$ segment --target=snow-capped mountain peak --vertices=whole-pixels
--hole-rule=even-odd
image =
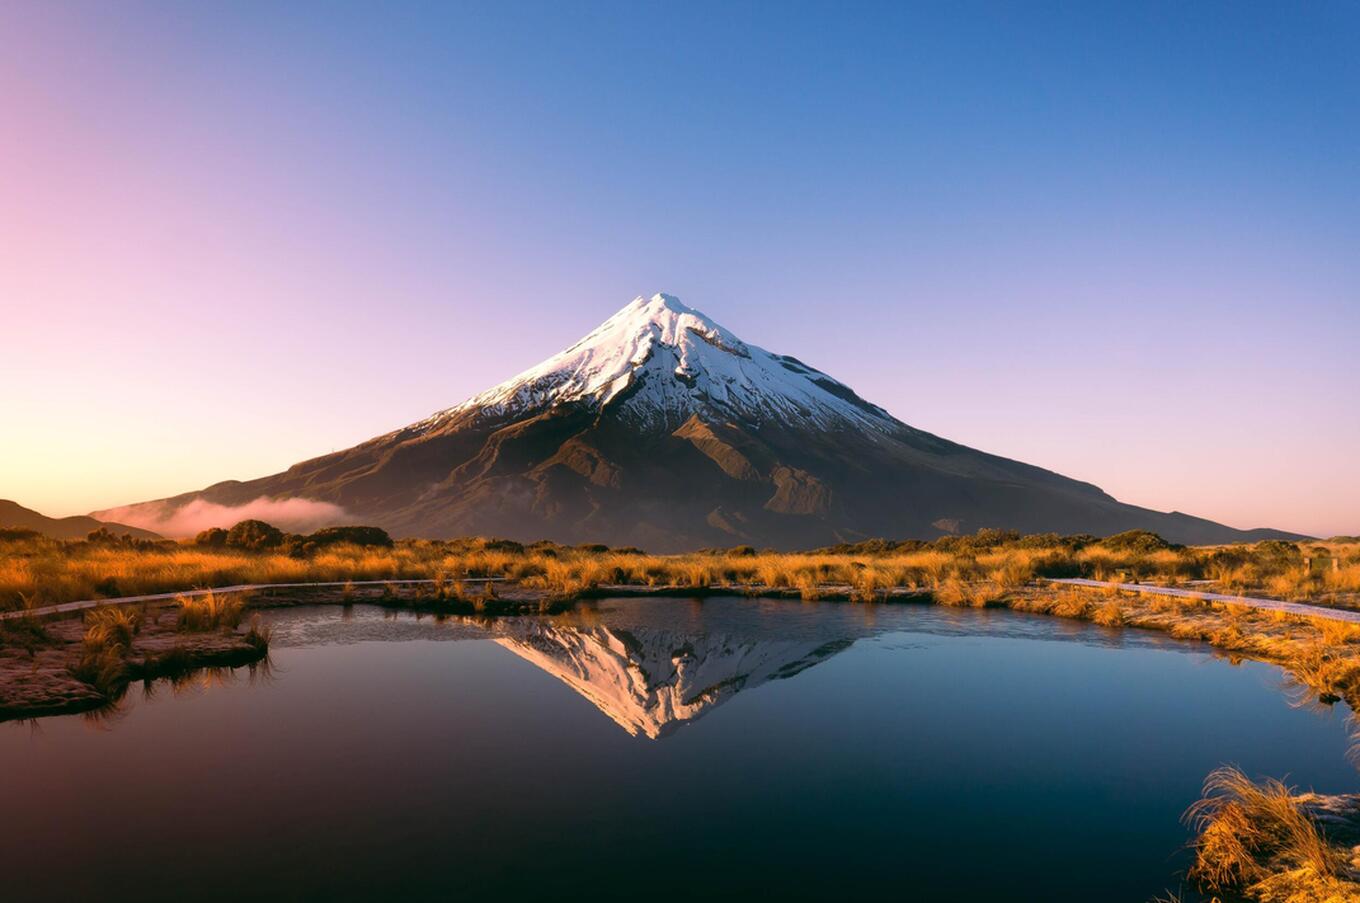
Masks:
[[[666,553],[734,544],[808,549],[873,537],[922,537],[993,526],[1035,532],[1108,534],[1130,529],[1151,529],[1177,542],[1213,543],[1301,537],[1269,531],[1240,531],[1182,514],[1164,514],[1121,503],[1091,484],[959,445],[901,423],[833,379],[797,360],[752,345],[672,296],[635,298],[577,343],[539,365],[442,414],[259,479],[218,483],[199,491],[94,514],[98,517],[177,536],[271,512],[291,512],[281,526],[302,532],[320,525],[293,519],[325,511],[333,523],[370,523],[400,536],[441,539],[474,535],[641,547]],[[689,687],[721,686],[726,676],[677,660],[686,677],[657,704],[687,718],[697,713]],[[661,727],[649,711],[639,713],[628,685],[599,689],[581,689],[608,703],[613,715],[644,732]],[[671,666],[663,655],[651,672],[660,674]],[[182,520],[196,525],[191,531],[165,526]]]
[[[528,413],[566,404],[585,403],[601,409],[616,404],[621,416],[647,426],[675,428],[694,415],[758,423],[774,418],[829,427],[840,421],[882,430],[898,424],[883,411],[859,398],[846,386],[793,358],[774,354],[748,344],[698,310],[665,293],[637,297],[577,343],[540,364],[425,422],[432,425],[458,415],[495,417]]]

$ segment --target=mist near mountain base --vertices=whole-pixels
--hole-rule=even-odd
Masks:
[[[288,531],[307,532],[326,526],[354,522],[342,506],[331,503],[300,498],[278,499],[260,497],[237,506],[227,506],[196,498],[179,507],[138,505],[131,505],[100,512],[101,519],[143,528],[173,538],[191,536],[203,530],[214,527],[228,528],[241,521],[251,519],[263,520]]]

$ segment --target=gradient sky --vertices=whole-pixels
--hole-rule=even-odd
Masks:
[[[636,295],[670,291],[754,344],[808,360],[916,427],[1094,482],[1125,501],[1208,516],[1241,527],[1267,525],[1326,535],[1360,529],[1360,6],[1353,3],[645,4],[52,3],[12,0],[0,6],[0,492],[48,514],[71,514],[270,473],[447,408],[570,344]]]

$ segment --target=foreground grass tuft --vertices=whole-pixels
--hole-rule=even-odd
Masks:
[[[1245,893],[1260,900],[1360,900],[1360,885],[1350,880],[1345,852],[1327,840],[1318,825],[1301,805],[1293,789],[1272,778],[1256,783],[1235,767],[1226,766],[1213,771],[1205,781],[1203,797],[1186,812],[1186,820],[1196,832],[1196,861],[1189,875],[1212,893]]]
[[[111,607],[89,610],[84,617],[86,627],[79,662],[73,670],[76,676],[106,694],[110,694],[126,682],[129,672],[127,657],[136,634],[140,632],[143,616],[142,610],[127,607]]]
[[[243,618],[246,600],[241,593],[226,595],[211,593],[196,597],[180,596],[176,600],[179,610],[179,629],[187,631],[204,631],[238,627]]]

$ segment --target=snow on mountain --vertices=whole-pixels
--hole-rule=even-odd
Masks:
[[[901,423],[836,380],[799,361],[749,344],[674,297],[660,294],[632,301],[575,345],[506,382],[425,420],[259,479],[218,483],[198,491],[119,508],[116,520],[162,532],[209,516],[220,525],[295,507],[332,513],[335,522],[368,522],[400,536],[439,538],[470,535],[636,546],[664,552],[740,544],[802,549],[875,537],[922,538],[992,526],[1034,532],[1106,534],[1147,528],[1178,542],[1225,542],[1284,536],[1273,531],[1243,532],[1205,520],[1123,504],[1091,484],[951,442]]]
[[[619,405],[624,416],[641,425],[674,428],[694,414],[759,423],[769,419],[803,422],[825,428],[845,423],[880,431],[899,426],[887,413],[857,397],[847,386],[789,356],[777,355],[746,343],[702,313],[663,293],[648,298],[638,297],[573,346],[521,374],[417,425],[428,428],[473,411],[479,417],[514,417],[580,401],[599,406]]]

